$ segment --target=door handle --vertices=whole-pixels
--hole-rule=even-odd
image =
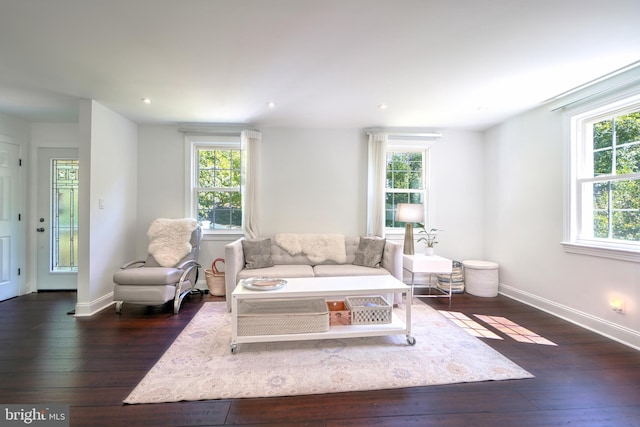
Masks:
[[[36,229],[37,232],[41,232],[41,233],[45,231],[44,227],[41,227]]]

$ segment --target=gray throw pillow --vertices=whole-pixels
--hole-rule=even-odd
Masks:
[[[355,256],[354,265],[369,267],[378,267],[382,259],[384,247],[387,239],[376,237],[360,237],[359,246]]]
[[[271,254],[271,239],[248,240],[242,240],[242,243],[245,260],[245,268],[252,269],[270,267],[274,265]]]

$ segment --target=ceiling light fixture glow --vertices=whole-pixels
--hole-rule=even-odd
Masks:
[[[276,103],[273,101],[269,101],[267,104],[268,107],[270,108],[274,108],[276,107]]]
[[[378,105],[378,109],[383,110],[387,109],[388,107],[388,105],[384,103]]]
[[[142,97],[141,101],[146,104],[150,104],[151,103],[151,99],[149,98],[145,98],[147,97],[143,98]]]

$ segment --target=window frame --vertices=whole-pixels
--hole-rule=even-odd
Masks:
[[[197,193],[203,189],[198,186],[199,157],[198,150],[203,149],[238,150],[241,155],[241,162],[244,161],[242,154],[241,141],[241,137],[239,133],[232,133],[228,134],[196,135],[185,135],[185,155],[186,165],[185,170],[186,174],[185,203],[185,216],[198,219],[197,204]],[[203,228],[203,235],[228,237],[243,235],[244,231],[244,216],[243,214],[241,226],[236,229],[225,229]],[[242,185],[237,190],[242,198],[244,197]],[[241,173],[244,173],[244,167],[241,166]],[[245,177],[241,177],[242,182]]]
[[[640,172],[632,174],[622,175],[588,176],[588,172],[593,170],[592,141],[591,132],[586,130],[588,126],[605,119],[640,110],[640,90],[632,92],[626,92],[613,97],[608,97],[585,105],[579,109],[573,109],[565,114],[565,136],[569,142],[567,184],[568,195],[567,200],[567,210],[564,229],[564,238],[562,244],[566,252],[637,262],[640,262],[640,242],[631,242],[613,239],[591,238],[585,237],[582,231],[583,213],[582,184],[591,182],[616,181],[626,178],[640,179]]]
[[[424,223],[426,227],[433,223],[434,202],[432,192],[429,187],[432,185],[431,162],[431,146],[434,141],[418,139],[394,139],[390,136],[386,148],[386,154],[397,152],[409,152],[422,153],[422,166],[423,170],[422,183],[422,190],[410,190],[409,192],[422,194],[424,214]],[[385,219],[385,234],[390,235],[403,235],[405,231],[405,226],[395,227],[387,227]],[[385,201],[388,190],[385,183],[384,196]],[[397,191],[390,192],[407,192],[405,189]],[[385,163],[385,177],[387,173],[386,161]],[[386,216],[386,202],[385,204],[385,218]]]

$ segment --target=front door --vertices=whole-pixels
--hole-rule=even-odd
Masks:
[[[77,289],[78,241],[78,162],[77,149],[71,148],[38,148],[38,216],[36,225],[38,249],[38,275],[37,284],[38,290],[68,290]]]
[[[19,168],[19,146],[0,141],[0,301],[19,295],[17,247],[19,228],[18,196]]]

